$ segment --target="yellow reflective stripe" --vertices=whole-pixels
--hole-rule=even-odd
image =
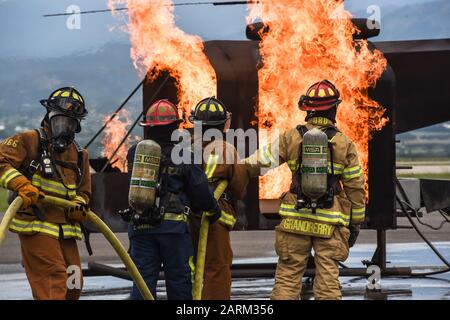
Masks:
[[[306,218],[318,221],[333,223],[340,223],[346,225],[348,225],[350,221],[350,217],[342,212],[336,211],[332,211],[324,209],[317,209],[315,214],[312,213],[311,209],[301,208],[303,209],[297,210],[295,209],[295,205],[287,204],[281,204],[280,208],[279,213],[282,217],[301,218]]]
[[[189,265],[191,273],[191,281],[193,285],[195,278],[195,265],[193,256],[190,256],[189,259]]]
[[[262,165],[266,166],[270,166],[276,162],[270,150],[271,149],[271,145],[269,142],[269,144],[265,146],[258,151],[261,161]]]
[[[361,207],[363,208],[353,208],[352,211],[353,214],[365,214],[365,207]]]
[[[184,214],[164,213],[164,220],[173,221],[182,221],[186,222],[187,220],[187,216]]]
[[[22,175],[19,171],[13,168],[6,170],[0,179],[1,182],[3,187],[6,188],[11,180],[17,177]]]
[[[75,225],[65,224],[63,225],[61,225],[63,232],[64,239],[65,238],[69,238],[74,237],[80,239],[82,239],[82,231],[80,226],[79,225]]]
[[[288,230],[296,233],[305,234],[316,236],[326,237],[330,237],[334,229],[332,225],[320,222],[314,222],[307,220],[285,218],[280,226],[284,230]]]
[[[332,163],[330,162],[328,162],[328,173],[331,174],[332,172],[332,167],[333,167],[335,176],[336,175],[339,175],[343,173],[344,167],[344,165],[336,163],[333,163],[333,166]]]
[[[360,176],[361,176],[361,168],[362,167],[358,166],[360,165],[352,167],[346,168],[345,167],[343,175],[344,179],[351,179],[356,178]]]
[[[268,158],[269,162],[273,164],[277,162],[276,161],[272,154],[270,150],[271,148],[271,143],[269,143],[269,144],[263,147],[263,152],[267,160]]]
[[[76,190],[72,190],[66,189],[66,188],[62,183],[44,178],[37,174],[35,174],[32,178],[32,184],[37,187],[43,190],[43,191],[50,192],[60,195],[64,196],[68,196],[73,199],[76,195]],[[67,187],[72,188],[76,188],[75,184],[68,184]]]
[[[361,208],[353,208],[352,211],[352,222],[354,223],[363,222],[361,221],[365,220],[365,207]]]
[[[216,169],[219,157],[218,155],[209,155],[205,170],[205,173],[209,181],[210,178],[211,179]]]
[[[35,232],[48,234],[55,237],[59,237],[59,226],[56,224],[46,222],[38,220],[31,221],[27,221],[21,220],[14,218],[10,226],[10,230],[17,233],[35,233]]]
[[[288,160],[288,162],[287,162],[290,169],[290,170],[294,172],[298,170],[299,164],[298,166],[298,161],[296,160]]]
[[[58,224],[46,222],[41,220],[27,221],[14,218],[10,226],[10,230],[13,232],[26,234],[35,233],[43,233],[58,238],[60,229]],[[63,233],[64,238],[73,238],[82,239],[82,232],[80,226],[78,225],[62,224],[61,226]]]
[[[358,165],[357,166],[345,168],[344,171],[345,173],[359,170],[362,168]]]
[[[221,211],[221,216],[219,219],[219,221],[232,228],[233,228],[237,220],[236,219],[234,216],[229,214],[224,211]]]

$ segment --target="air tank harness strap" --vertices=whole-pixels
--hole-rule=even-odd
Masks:
[[[73,165],[73,164],[58,160],[54,159],[53,160],[52,162],[56,165],[69,169],[75,172],[76,173],[77,181],[75,188],[68,187],[64,182],[64,180],[61,173],[55,165],[55,170],[58,177],[61,181],[61,182],[67,190],[74,191],[79,189],[80,188],[84,178],[84,165],[82,149],[78,143],[74,140],[73,142],[77,150],[77,166]]]

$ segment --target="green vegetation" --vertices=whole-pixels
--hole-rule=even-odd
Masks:
[[[433,165],[433,162],[450,162],[450,157],[409,157],[397,156],[396,161],[397,159],[397,164],[402,163],[406,163],[423,162],[427,162],[431,164],[429,165]]]
[[[448,173],[401,173],[397,174],[398,177],[405,178],[409,178],[428,179],[450,179],[450,172]]]

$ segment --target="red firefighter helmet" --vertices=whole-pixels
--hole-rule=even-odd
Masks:
[[[299,108],[303,111],[321,111],[330,109],[340,104],[341,102],[340,98],[340,94],[338,90],[329,80],[323,80],[314,84],[307,90],[306,94],[301,96],[299,103]]]
[[[140,126],[146,127],[161,126],[170,124],[174,123],[178,123],[182,122],[180,115],[176,106],[167,99],[162,99],[164,100],[159,100],[150,106],[143,118],[143,122],[140,122]]]

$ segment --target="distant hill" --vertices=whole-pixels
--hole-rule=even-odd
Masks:
[[[110,43],[98,51],[65,57],[36,60],[32,59],[0,59],[0,65],[2,69],[0,76],[0,139],[12,134],[16,131],[36,127],[45,112],[38,100],[46,98],[56,88],[62,86],[75,86],[83,95],[87,104],[89,115],[79,139],[84,142],[101,126],[103,117],[110,114],[122,102],[140,81],[129,56],[130,44]],[[130,115],[133,119],[141,111],[142,101],[142,95],[140,90],[128,104],[128,109],[132,111]]]

